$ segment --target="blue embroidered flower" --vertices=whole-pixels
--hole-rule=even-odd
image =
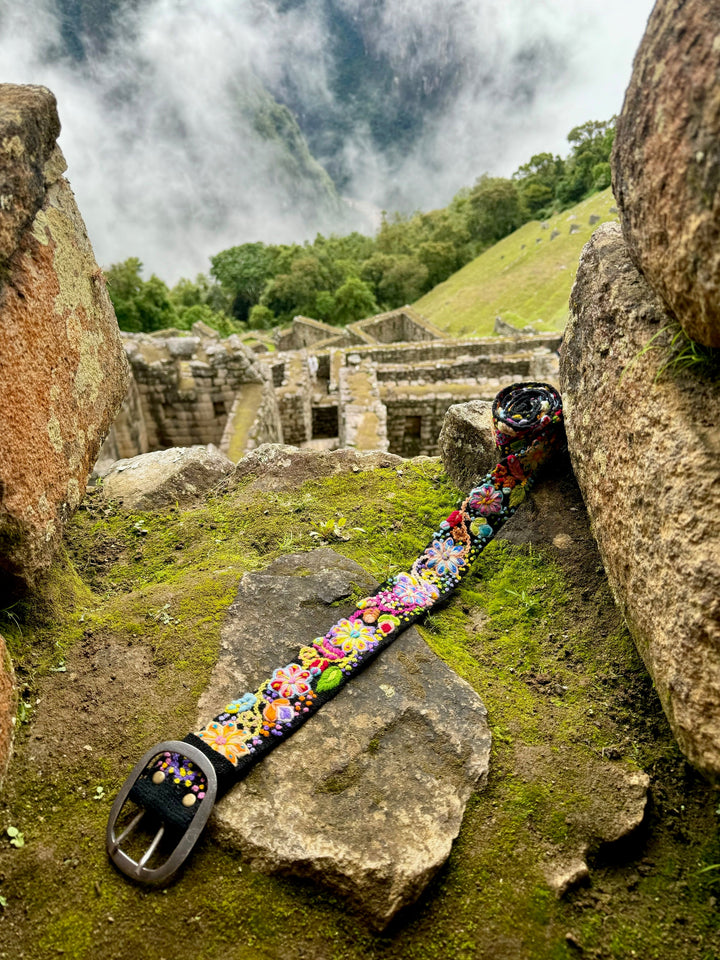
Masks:
[[[252,693],[247,692],[239,699],[233,701],[224,708],[228,714],[235,714],[252,710],[257,701],[257,697]]]
[[[443,541],[436,540],[425,550],[426,564],[427,568],[433,569],[441,576],[449,575],[453,577],[457,576],[460,569],[466,565],[465,552],[466,548],[464,544],[455,542],[451,537]]]

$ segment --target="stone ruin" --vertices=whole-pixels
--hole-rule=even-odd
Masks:
[[[439,454],[438,440],[445,413],[451,405],[472,400],[491,400],[504,385],[521,380],[557,381],[559,333],[468,339],[450,339],[408,306],[339,329],[309,318],[296,317],[291,328],[277,333],[273,352],[259,339],[252,351],[238,335],[223,340],[207,326],[197,323],[189,336],[176,331],[122,335],[133,375],[128,397],[102,449],[97,470],[113,461],[168,447],[213,444],[235,462],[257,446],[267,442],[322,449],[345,447],[394,453],[404,457]]]

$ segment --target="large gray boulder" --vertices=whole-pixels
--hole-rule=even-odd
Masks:
[[[611,586],[640,652],[654,680],[675,736],[689,760],[709,777],[720,779],[720,452],[720,396],[717,373],[667,370],[657,375],[669,357],[670,320],[662,302],[634,266],[618,224],[601,225],[583,251],[571,297],[571,318],[567,328],[561,362],[561,377],[569,450]]]
[[[657,0],[634,63],[634,69],[618,124],[612,159],[613,186],[630,255],[655,290],[659,292],[689,336],[708,346],[720,347],[720,105],[717,80],[720,75],[720,44],[717,39],[720,20],[720,0]]]
[[[124,397],[128,383],[128,369],[112,305],[68,182],[62,177],[66,165],[55,141],[60,129],[55,99],[47,88],[0,84],[0,424],[0,577],[12,590],[34,588],[40,575],[49,568],[67,522],[79,504],[99,448]]]
[[[211,490],[235,469],[235,465],[213,445],[196,445],[189,447],[173,447],[116,461],[108,465],[102,474],[101,495],[103,499],[117,502],[125,512],[159,510],[176,505],[186,506],[195,502]]]
[[[470,794],[485,782],[491,741],[485,709],[477,694],[432,653],[415,629],[410,628],[284,744],[257,766],[214,810],[214,826],[224,845],[238,848],[259,870],[314,879],[339,893],[376,928],[384,928],[399,909],[415,900],[448,856]],[[261,573],[246,574],[223,627],[221,656],[198,708],[202,725],[229,699],[254,688],[277,667],[293,660],[299,647],[325,632],[354,606],[346,602],[355,589],[369,594],[376,585],[358,565],[326,548],[277,560]]]

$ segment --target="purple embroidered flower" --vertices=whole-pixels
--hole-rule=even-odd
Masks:
[[[432,605],[439,596],[439,590],[434,584],[420,576],[415,576],[405,573],[401,573],[396,578],[392,591],[405,609],[411,609],[424,608]]]
[[[486,483],[472,491],[469,503],[469,507],[483,516],[500,513],[502,509],[502,492],[498,490],[491,484]]]
[[[467,564],[464,556],[466,548],[464,544],[455,542],[451,537],[443,541],[437,539],[425,550],[426,564],[428,568],[433,569],[441,576],[449,575],[455,577],[461,568]]]

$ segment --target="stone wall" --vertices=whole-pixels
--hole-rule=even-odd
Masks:
[[[363,450],[389,450],[404,456],[438,454],[438,438],[446,410],[453,404],[493,398],[500,388],[516,380],[540,380],[556,383],[560,334],[459,340],[421,339],[434,333],[430,325],[412,318],[411,312],[396,311],[355,325],[369,328],[377,320],[375,334],[395,332],[417,338],[405,343],[376,343],[327,347],[320,340],[311,348],[252,355],[235,336],[223,341],[209,335],[208,328],[194,328],[194,337],[159,333],[151,336],[127,335],[126,344],[136,383],[103,451],[104,457],[129,456],[167,446],[215,443],[234,461],[263,442],[331,447],[349,444]],[[299,338],[327,326],[298,316],[292,328]]]
[[[133,375],[133,386],[101,452],[101,460],[134,455],[170,447],[212,443],[220,446],[238,394],[243,385],[269,383],[269,373],[237,336],[227,338],[173,335],[161,330],[156,334],[124,334],[124,344]],[[259,411],[258,422],[248,428],[248,439],[254,444],[276,441],[282,434],[273,391],[267,391]]]

